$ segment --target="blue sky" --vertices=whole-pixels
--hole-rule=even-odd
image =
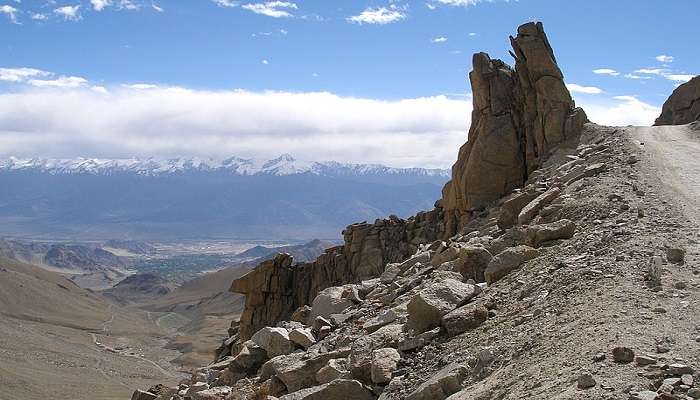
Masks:
[[[13,109],[0,112],[0,155],[125,157],[132,155],[194,155],[218,157],[230,152],[262,158],[284,149],[274,143],[280,141],[305,158],[332,158],[347,161],[384,161],[397,165],[448,166],[456,156],[456,148],[448,148],[464,141],[470,107],[468,73],[473,52],[484,51],[511,64],[508,35],[514,34],[518,25],[529,20],[542,20],[576,101],[601,123],[647,123],[677,84],[700,72],[700,59],[696,55],[700,26],[697,22],[698,1],[564,1],[537,0],[319,1],[147,0],[55,0],[0,0],[0,101]],[[256,97],[263,109],[264,118],[239,126],[241,119],[226,114],[237,114],[243,95]],[[95,113],[116,115],[78,127],[70,115],[96,103],[104,104]],[[442,146],[447,149],[433,156],[422,155],[410,144]],[[299,104],[325,111],[331,120],[311,114],[297,117]],[[348,152],[348,146],[360,146],[371,138],[379,138],[376,145]],[[230,128],[225,130],[202,123],[205,115]],[[178,95],[194,118],[183,122]],[[124,130],[98,134],[90,130],[114,130],[115,121],[128,125]],[[422,102],[423,121],[407,117],[416,113],[416,101]],[[128,145],[114,146],[126,135],[135,140]],[[211,114],[217,100],[230,105]],[[372,113],[385,106],[389,119]],[[164,98],[175,104],[170,109],[161,107]],[[258,115],[257,109],[246,108],[244,112]],[[387,156],[386,146],[397,149]],[[128,108],[121,116],[113,110]],[[312,145],[325,140],[329,146]],[[409,125],[400,119],[414,119]]]

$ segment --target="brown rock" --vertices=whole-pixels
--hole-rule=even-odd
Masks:
[[[508,248],[495,256],[489,264],[485,272],[485,278],[487,283],[490,284],[499,280],[509,273],[515,270],[527,261],[539,256],[539,251],[531,247],[524,245],[519,245],[519,246]]]
[[[548,241],[562,239],[568,239],[573,237],[576,227],[575,223],[567,219],[563,219],[558,221],[546,224],[528,226],[526,233],[528,243],[533,247],[537,247],[542,243]]]
[[[136,390],[132,395],[131,400],[155,400],[157,397],[157,395],[152,393],[140,390]]]
[[[448,235],[455,233],[468,222],[472,210],[481,208],[523,184],[530,173],[539,167],[555,146],[579,133],[587,119],[582,109],[576,109],[568,91],[541,23],[528,23],[519,27],[517,37],[510,39],[516,60],[515,70],[499,60],[492,60],[484,53],[476,53],[473,58],[473,70],[470,74],[473,97],[472,123],[469,131],[467,143],[460,148],[457,161],[452,168],[452,179],[443,187],[442,205],[445,211],[446,225],[445,230]],[[508,226],[512,217],[503,216],[503,226]]]
[[[483,306],[471,304],[467,304],[452,311],[442,317],[441,324],[446,330],[449,337],[452,337],[458,335],[467,331],[475,329],[483,324],[488,318],[488,310]]]
[[[467,370],[465,367],[458,364],[450,364],[432,376],[406,397],[406,400],[442,400],[455,393],[459,392],[462,388],[462,382],[466,376]]]
[[[477,282],[485,282],[484,272],[493,257],[491,253],[484,247],[480,245],[474,246],[465,246],[460,248],[458,256],[461,262],[458,265],[458,272],[460,272],[464,280],[472,279]]]
[[[378,220],[373,224],[361,223],[348,226],[343,232],[345,245],[329,248],[313,262],[294,265],[292,257],[286,254],[282,254],[257,266],[254,270],[233,282],[230,291],[246,295],[245,306],[240,319],[240,340],[249,340],[253,333],[266,326],[273,326],[279,321],[288,320],[296,310],[305,305],[311,304],[315,297],[325,288],[359,282],[366,278],[379,276],[386,264],[401,262],[415,254],[420,243],[430,242],[443,235],[442,210],[437,208],[432,211],[420,213],[406,220],[393,216]],[[301,313],[295,317],[303,323],[309,323]],[[423,261],[428,252],[410,262]]]
[[[537,192],[523,192],[512,196],[509,200],[505,201],[501,207],[497,223],[500,229],[505,230],[512,227],[518,223],[518,216],[524,207],[541,194]]]
[[[634,351],[629,348],[620,346],[613,348],[612,352],[614,361],[620,363],[629,363],[633,361],[635,357]]]
[[[452,279],[446,279],[427,286],[422,291],[412,297],[407,306],[410,326],[418,332],[424,332],[440,325],[443,316],[456,308],[460,305],[465,303],[478,294],[480,290],[477,286],[465,283]]]
[[[690,123],[694,121],[700,120],[700,76],[697,76],[676,88],[671,95],[663,105],[661,114],[656,120],[654,125],[681,125]]]
[[[366,388],[358,381],[352,380],[339,379],[326,384],[308,388],[292,393],[280,397],[279,400],[344,400],[348,399],[359,400],[374,400],[375,397],[370,390]]]
[[[393,371],[396,370],[398,363],[401,357],[397,350],[390,348],[381,348],[373,351],[372,355],[371,374],[372,383],[385,384],[391,381]]]

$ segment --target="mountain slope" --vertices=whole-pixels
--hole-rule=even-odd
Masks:
[[[153,357],[154,337],[161,334],[159,329],[147,320],[145,313],[124,310],[110,304],[96,294],[78,287],[67,279],[55,273],[27,264],[0,258],[0,382],[3,400],[26,400],[51,398],[92,399],[118,399],[129,398],[128,384],[144,384],[153,379],[165,379],[173,383],[172,377],[164,374],[150,362],[104,350],[97,346],[95,342],[118,343],[133,348],[140,348],[147,358]],[[162,352],[163,357],[175,357],[177,353]]]

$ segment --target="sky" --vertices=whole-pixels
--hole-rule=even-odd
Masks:
[[[0,157],[92,157],[109,158],[190,156],[220,158],[232,156],[270,158],[287,152],[301,159],[380,163],[393,166],[448,167],[456,160],[458,147],[466,140],[472,106],[468,76],[473,52],[483,51],[512,65],[508,35],[514,35],[519,24],[535,20],[542,21],[573,97],[594,122],[613,125],[649,125],[658,116],[662,104],[675,87],[700,72],[700,59],[696,55],[700,26],[697,21],[698,0],[653,1],[495,0],[352,1],[120,0],[0,0]]]

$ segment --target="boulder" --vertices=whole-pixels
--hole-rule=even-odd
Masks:
[[[483,324],[488,318],[488,311],[484,306],[472,304],[467,304],[448,313],[442,317],[441,325],[445,328],[449,337],[452,337],[458,335],[467,331],[475,329]]]
[[[518,217],[523,208],[535,199],[541,193],[535,192],[523,192],[515,195],[503,203],[503,204],[500,208],[499,216],[497,222],[498,227],[503,230],[509,229],[518,223]]]
[[[359,382],[354,380],[338,379],[326,384],[308,388],[291,393],[280,397],[279,400],[345,400],[349,399],[358,400],[374,400],[376,396]]]
[[[191,400],[219,400],[223,398],[230,394],[232,390],[231,387],[225,386],[216,387],[199,391],[190,395]]]
[[[313,320],[317,317],[329,318],[331,314],[341,313],[343,311],[354,304],[352,300],[343,296],[345,289],[344,287],[335,286],[324,289],[315,297],[312,303],[312,308],[310,316],[310,319]]]
[[[700,120],[700,76],[697,76],[687,82],[682,84],[675,89],[663,105],[661,114],[656,120],[654,125],[681,125]]]
[[[140,390],[136,390],[132,395],[131,400],[155,400],[157,397],[157,395],[149,392]]]
[[[486,248],[481,245],[468,245],[460,248],[459,253],[459,258],[461,262],[458,265],[458,272],[460,272],[464,280],[472,279],[477,282],[485,282],[484,273],[493,256]]]
[[[309,322],[309,317],[311,313],[311,307],[307,305],[304,305],[296,309],[292,314],[289,320],[301,323],[307,325]]]
[[[561,190],[557,187],[554,187],[541,194],[525,206],[521,211],[518,216],[517,221],[520,224],[525,224],[531,221],[539,212],[542,208],[550,203],[557,197],[561,194]]]
[[[537,247],[542,243],[548,241],[562,239],[568,239],[573,237],[577,225],[572,221],[567,219],[563,219],[558,221],[546,224],[532,225],[527,228],[526,233],[527,241],[532,247]]]
[[[398,318],[398,314],[392,309],[388,309],[381,312],[375,317],[368,320],[363,324],[363,328],[370,333],[374,332],[380,328],[389,324],[393,322]]]
[[[458,255],[458,249],[453,246],[449,246],[444,248],[441,252],[436,252],[433,256],[431,260],[432,266],[437,267],[446,262],[448,262],[456,259]]]
[[[371,370],[372,354],[373,350],[388,347],[396,347],[403,337],[403,324],[391,324],[383,327],[371,334],[361,336],[352,343],[351,348],[349,362],[349,366],[353,377],[358,380],[365,383],[371,383]]]
[[[372,355],[371,370],[371,378],[373,383],[380,384],[385,384],[391,381],[393,371],[397,369],[397,365],[401,357],[397,350],[390,348],[381,348],[373,351]]]
[[[279,356],[270,360],[263,365],[260,371],[260,380],[264,381],[273,376],[275,376],[283,382],[289,392],[294,392],[301,389],[317,385],[316,376],[319,370],[328,364],[328,360],[344,357],[348,355],[350,349],[341,349],[329,352],[323,353],[310,357],[305,353],[295,353]]]
[[[306,349],[316,343],[316,340],[309,329],[305,328],[296,328],[289,332],[289,339],[294,343]]]
[[[233,359],[230,363],[228,368],[231,372],[241,374],[247,375],[256,373],[268,357],[266,351],[261,347],[251,341],[248,341],[243,344],[239,353]]]
[[[495,256],[488,265],[484,274],[487,283],[492,284],[518,268],[524,263],[539,256],[539,251],[531,247],[524,245],[519,245],[519,246],[508,248]]]
[[[265,350],[269,358],[273,358],[280,355],[288,354],[294,351],[294,346],[290,340],[288,332],[285,328],[274,327],[266,327],[261,329],[252,336],[251,341]]]
[[[324,384],[339,379],[351,379],[352,376],[349,371],[347,361],[346,359],[332,359],[328,361],[327,365],[320,369],[316,374],[316,379],[319,384]]]
[[[467,368],[461,365],[453,363],[447,366],[432,376],[406,397],[406,400],[444,400],[449,396],[462,390],[462,382],[465,378],[467,373]]]
[[[417,294],[412,297],[407,306],[410,326],[418,332],[424,332],[440,325],[443,316],[468,301],[479,293],[480,289],[475,285],[465,283],[452,279],[446,279],[427,286]]]

